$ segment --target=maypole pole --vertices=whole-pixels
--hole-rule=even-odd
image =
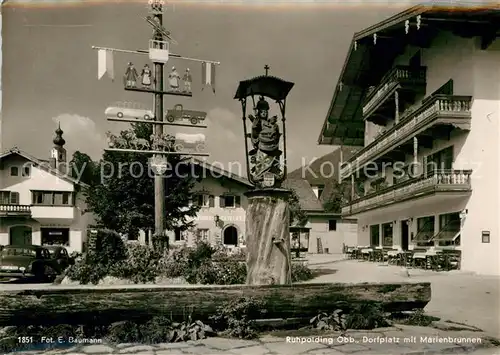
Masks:
[[[151,160],[150,165],[153,169],[154,173],[155,215],[155,229],[153,237],[153,245],[161,241],[161,249],[165,245],[168,250],[168,241],[165,235],[165,219],[166,213],[165,194],[166,180],[163,175],[168,165],[167,155],[155,154]],[[164,69],[164,63],[159,62],[155,62],[154,66],[155,74],[154,91],[155,89],[154,100],[154,113],[156,122],[163,121],[163,91]],[[159,26],[163,27],[163,4],[159,3],[155,4],[150,2],[152,12],[158,22]],[[163,124],[155,124],[153,133],[159,141],[163,136]],[[152,41],[163,40],[163,36],[155,28]]]

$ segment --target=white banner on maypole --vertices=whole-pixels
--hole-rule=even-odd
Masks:
[[[99,81],[107,72],[109,78],[114,81],[114,69],[113,52],[109,50],[103,49],[99,49],[98,52],[98,77]]]

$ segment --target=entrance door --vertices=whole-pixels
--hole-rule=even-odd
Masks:
[[[238,242],[238,233],[237,229],[233,226],[229,226],[225,228],[223,236],[223,241],[225,245],[232,245],[237,246]]]
[[[27,226],[15,226],[11,228],[10,229],[9,233],[10,241],[10,245],[31,245],[32,243],[32,231],[31,227]]]
[[[409,244],[409,228],[408,221],[402,221],[401,224],[401,246],[403,250],[408,250]]]

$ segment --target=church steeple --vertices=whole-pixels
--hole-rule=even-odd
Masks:
[[[55,131],[56,135],[53,140],[54,147],[51,150],[51,158],[50,160],[52,168],[58,169],[61,173],[66,173],[66,150],[64,146],[66,142],[62,136],[63,132],[60,126],[60,121],[58,127]]]
[[[56,133],[56,137],[53,139],[53,143],[54,143],[56,147],[60,147],[62,148],[65,144],[66,142],[62,136],[63,132],[60,126],[60,121],[58,127],[55,132]]]

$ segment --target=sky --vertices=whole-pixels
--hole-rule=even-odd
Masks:
[[[189,67],[193,75],[193,98],[166,96],[165,109],[180,103],[187,109],[200,110],[208,113],[208,128],[204,130],[166,128],[168,132],[205,133],[210,162],[218,161],[223,165],[236,161],[244,161],[244,143],[240,103],[233,99],[239,81],[264,74],[264,65],[270,65],[269,73],[295,83],[287,101],[287,146],[289,171],[332,151],[332,146],[318,146],[317,142],[353,33],[369,26],[408,7],[404,5],[398,7],[383,5],[302,4],[290,2],[279,5],[248,5],[225,2],[186,1],[170,3],[164,16],[164,25],[179,44],[171,46],[171,51],[184,56],[222,62],[216,69],[216,94],[209,89],[201,90],[201,63],[170,59],[166,66],[166,73],[174,64],[181,73]],[[97,80],[97,51],[90,47],[97,46],[125,49],[146,49],[152,32],[144,18],[148,15],[145,1],[128,1],[86,2],[69,5],[64,1],[35,6],[14,1],[3,7],[2,115],[0,149],[5,150],[15,146],[41,159],[48,159],[55,128],[60,121],[69,157],[76,149],[96,159],[100,158],[106,145],[105,131],[117,132],[128,128],[128,124],[107,121],[103,111],[115,101],[137,102],[144,105],[152,105],[152,95],[124,91],[122,78],[128,61],[132,61],[139,70],[150,61],[146,55],[115,53],[114,58],[116,77],[114,82],[107,78]],[[277,107],[272,105],[270,114],[278,114]]]

